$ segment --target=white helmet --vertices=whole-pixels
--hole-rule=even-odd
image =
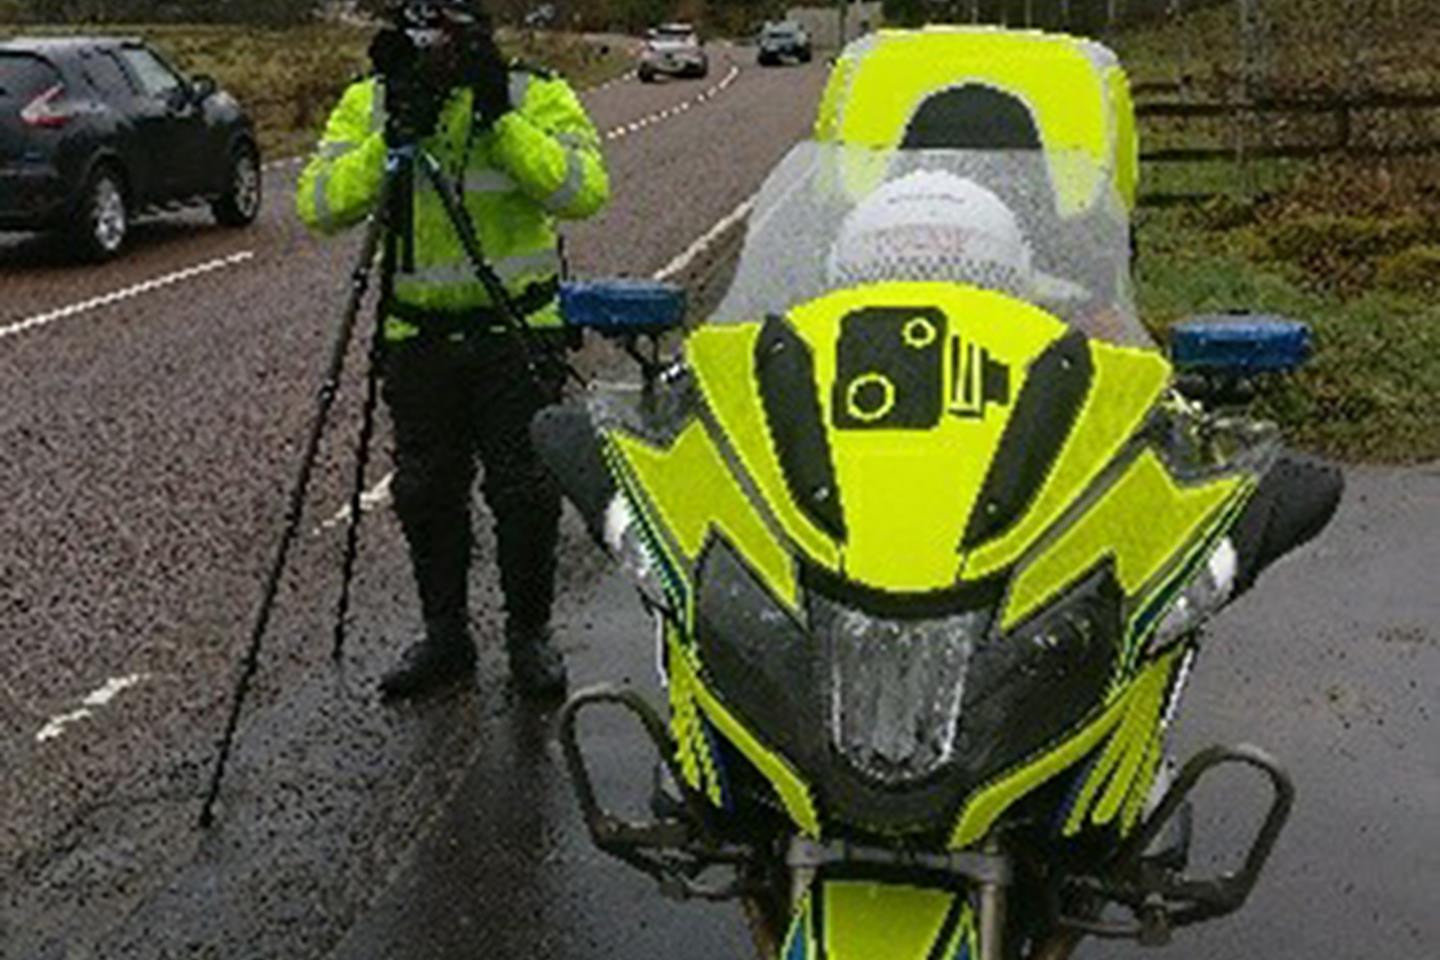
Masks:
[[[1012,210],[993,192],[973,180],[942,171],[920,170],[885,184],[863,200],[843,221],[827,264],[830,283],[837,288],[886,281],[928,281],[966,283],[1028,300],[1035,295],[1037,279],[1031,249]]]

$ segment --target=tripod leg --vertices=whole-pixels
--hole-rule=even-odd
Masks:
[[[383,361],[384,343],[385,304],[389,301],[395,240],[392,236],[387,243],[387,250],[382,267],[381,295],[377,309],[369,356],[369,368],[350,499],[345,550],[342,565],[341,593],[337,605],[333,638],[332,660],[342,661],[350,594],[358,553],[360,524],[362,519],[362,499],[374,430],[381,365]]]
[[[386,213],[393,191],[393,171],[389,170],[382,184],[376,214],[367,228],[360,256],[352,275],[351,287],[344,313],[334,339],[324,379],[318,395],[318,405],[290,494],[283,529],[265,583],[253,625],[248,646],[236,684],[226,725],[219,744],[216,763],[199,818],[202,829],[213,823],[213,809],[233,744],[240,714],[258,665],[259,653],[289,553],[299,527],[305,498],[322,435],[338,388],[358,312],[368,289],[373,261],[386,228]]]

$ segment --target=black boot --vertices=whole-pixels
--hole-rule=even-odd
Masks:
[[[524,627],[506,623],[506,646],[513,682],[522,696],[535,699],[563,698],[567,685],[567,674],[562,654],[555,646],[549,627]]]
[[[414,697],[458,682],[471,680],[476,659],[475,649],[467,628],[455,619],[436,623],[427,623],[425,636],[406,650],[398,664],[381,679],[380,686],[382,697],[388,700]]]

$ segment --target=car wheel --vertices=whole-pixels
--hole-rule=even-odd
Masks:
[[[774,56],[767,54],[760,54],[757,58],[758,65],[764,67],[773,65],[777,62]]]
[[[232,149],[228,191],[212,203],[212,211],[218,223],[226,226],[241,227],[251,224],[258,216],[263,196],[263,181],[258,153],[253,145],[243,141]]]
[[[801,63],[810,63],[813,57],[811,49],[806,48],[800,52],[799,59]]]
[[[641,83],[652,83],[655,79],[655,75],[647,69],[641,68],[638,72],[638,78]]]
[[[129,214],[125,194],[124,182],[116,169],[110,166],[100,166],[93,172],[86,184],[77,219],[73,227],[73,236],[86,259],[96,262],[108,260],[119,254],[129,234]]]

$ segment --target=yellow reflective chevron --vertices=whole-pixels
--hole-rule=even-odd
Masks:
[[[813,352],[820,410],[827,425],[837,481],[843,503],[848,538],[841,551],[845,577],[874,588],[900,592],[931,591],[955,586],[962,572],[959,544],[1031,363],[1067,331],[1062,323],[1044,311],[1001,294],[953,284],[888,283],[835,293],[795,309],[788,320]],[[1005,368],[1009,400],[974,410],[945,410],[931,429],[837,429],[832,397],[837,378],[837,347],[844,319],[863,309],[938,310],[947,321],[946,342],[932,345],[944,355],[942,398],[961,397],[967,371],[948,362],[950,356],[988,357]],[[920,350],[932,348],[922,337]]]
[[[1165,669],[1153,665],[1133,681],[1126,694],[1127,706],[1125,716],[1087,777],[1074,802],[1064,828],[1065,836],[1075,835],[1084,825],[1088,814],[1090,822],[1101,825],[1111,822],[1120,811],[1121,803],[1130,795],[1158,734],[1159,723],[1176,655],[1172,654],[1164,661]]]
[[[1182,659],[1182,651],[1177,650],[1145,665],[1140,674],[1119,692],[1102,711],[1070,737],[1039,754],[1030,761],[975,791],[966,802],[950,840],[951,849],[961,849],[978,842],[1004,812],[1015,802],[1076,763],[1110,738],[1105,755],[1114,754],[1109,764],[1110,771],[1126,756],[1126,747],[1133,748],[1140,729],[1147,731],[1148,737],[1140,740],[1140,749],[1147,749],[1158,728],[1164,696],[1176,667]],[[1089,795],[1074,804],[1082,817],[1105,779],[1092,776],[1083,788]],[[1143,774],[1147,768],[1143,763],[1133,769]]]
[[[740,553],[778,599],[795,609],[798,603],[797,583],[792,558],[781,542],[772,533],[731,472],[702,423],[693,420],[666,451],[616,430],[609,435],[610,443],[649,501],[650,512],[675,541],[689,565],[693,566],[713,531],[719,531]]]
[[[792,821],[807,836],[818,839],[820,832],[819,817],[809,787],[782,756],[761,743],[706,686],[691,658],[692,654],[671,637],[668,642],[668,674],[672,689],[672,709],[677,684],[690,703],[684,706],[686,724],[693,721],[693,710],[697,706],[715,729],[749,761],[771,783]],[[685,734],[690,745],[681,756],[682,768],[694,787],[702,784],[702,749],[708,756],[708,745],[697,745],[688,729]],[[682,739],[677,730],[677,741]]]
[[[1027,564],[1013,581],[1002,619],[1002,628],[1008,630],[1039,609],[1106,556],[1114,557],[1117,578],[1125,596],[1133,596],[1170,562],[1244,487],[1243,477],[1224,477],[1181,488],[1154,452],[1143,451],[1079,521],[1063,532],[1045,552]]]
[[[788,536],[813,561],[833,571],[838,563],[838,546],[809,520],[792,499],[768,428],[755,375],[754,350],[760,328],[757,323],[731,326],[703,326],[686,340],[686,354],[709,407],[750,478]]]
[[[1105,183],[1113,180],[1123,193],[1132,196],[1136,170],[1133,111],[1125,78],[1113,53],[1100,44],[1063,35],[989,29],[934,27],[916,31],[883,31],[851,43],[838,60],[822,101],[815,128],[816,139],[881,148],[898,146],[919,106],[934,93],[966,84],[979,84],[1011,95],[1027,105],[1053,169],[1062,214],[1074,214],[1088,209]]]
[[[712,804],[719,808],[723,801],[722,789],[711,747],[702,727],[697,698],[698,681],[675,638],[673,629],[667,629],[666,641],[671,659],[668,674],[671,731],[676,747],[676,753],[682,777],[691,788],[703,793]]]
[[[1131,437],[1160,398],[1171,377],[1171,367],[1159,353],[1092,341],[1090,347],[1093,369],[1093,382],[1069,435],[1036,498],[1018,522],[1003,535],[974,549],[965,559],[963,571],[967,580],[978,580],[1012,565],[1046,528],[1053,524],[1111,461]]]

